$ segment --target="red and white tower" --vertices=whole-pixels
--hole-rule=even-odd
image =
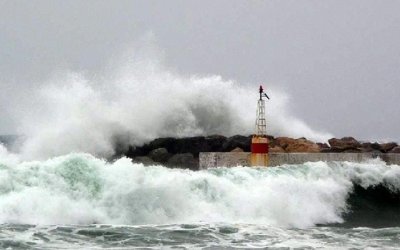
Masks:
[[[267,166],[269,159],[268,155],[269,147],[266,131],[265,105],[265,101],[263,98],[265,97],[269,99],[268,95],[264,91],[262,86],[260,85],[259,91],[260,97],[257,104],[257,114],[255,128],[255,133],[253,136],[251,144],[251,157],[250,162],[251,166]]]

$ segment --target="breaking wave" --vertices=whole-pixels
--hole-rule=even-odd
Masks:
[[[336,223],[343,225],[361,223],[360,218],[371,213],[380,204],[380,214],[387,212],[388,218],[392,216],[392,223],[400,224],[399,216],[393,217],[399,210],[400,180],[400,166],[388,166],[380,160],[373,160],[363,163],[337,162],[327,163],[321,162],[262,169],[247,168],[243,167],[210,169],[196,172],[178,169],[169,169],[162,166],[145,167],[140,164],[135,164],[125,157],[111,163],[87,154],[70,154],[43,161],[28,161],[22,162],[12,157],[0,159],[0,223],[45,224],[89,224],[93,223],[134,225],[141,224],[158,224],[212,222],[262,224],[274,226],[304,228],[316,225]],[[369,222],[379,218],[368,217]],[[372,207],[371,211],[365,210]]]
[[[159,137],[179,137],[218,134],[229,136],[236,134],[252,134],[254,125],[258,83],[250,85],[227,80],[217,75],[205,76],[183,76],[167,68],[161,63],[157,52],[143,52],[139,55],[137,51],[114,63],[100,75],[91,75],[80,72],[65,72],[57,74],[46,82],[36,84],[37,87],[30,92],[29,98],[21,100],[15,105],[10,105],[10,113],[18,126],[18,133],[25,135],[25,141],[15,150],[28,160],[45,159],[74,152],[83,152],[102,157],[112,156],[116,147],[125,147],[129,144],[140,144]],[[267,83],[265,86],[273,101],[268,103],[267,114],[269,118],[268,130],[271,134],[307,138],[319,141],[324,141],[332,137],[330,134],[313,130],[305,122],[291,115],[288,95]]]

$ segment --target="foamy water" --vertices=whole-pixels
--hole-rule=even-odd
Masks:
[[[398,192],[400,188],[400,166],[387,166],[381,161],[373,161],[365,163],[327,163],[321,162],[264,169],[256,169],[239,167],[231,168],[221,168],[195,172],[187,170],[169,169],[162,166],[145,167],[141,164],[135,164],[125,157],[110,163],[87,154],[72,154],[43,161],[13,162],[1,163],[0,176],[0,223],[52,224],[88,224],[92,223],[111,224],[157,224],[207,222],[258,223],[282,227],[295,227],[302,228],[322,224],[342,222],[342,214],[347,211],[346,200],[352,191],[354,182],[365,188],[383,183],[388,189]]]
[[[356,185],[365,189],[381,186],[394,195],[399,195],[400,185],[400,166],[387,166],[383,161],[375,160],[363,163],[336,162],[328,163],[321,162],[262,169],[240,167],[213,169],[195,172],[190,170],[170,169],[160,166],[145,167],[141,164],[135,164],[125,157],[111,163],[88,154],[71,154],[42,161],[22,161],[15,156],[3,153],[0,159],[0,218],[1,228],[0,241],[3,247],[15,244],[20,247],[33,248],[119,247],[128,249],[132,247],[175,247],[199,248],[217,246],[234,247],[278,247],[282,246],[301,247],[352,247],[361,249],[368,246],[380,246],[393,247],[400,242],[400,230],[397,226],[386,229],[352,228],[343,227],[352,211],[349,201]],[[366,218],[366,220],[379,221],[379,218]],[[355,242],[363,238],[368,238],[361,242]]]

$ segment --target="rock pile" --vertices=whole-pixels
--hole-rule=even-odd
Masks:
[[[200,152],[250,152],[251,136],[236,135],[231,137],[227,137],[219,135],[212,136],[203,136],[184,138],[159,138],[141,146],[130,146],[128,151],[122,153],[126,156],[132,158],[134,162],[140,162],[147,165],[160,164],[170,167],[187,168],[195,170],[198,169],[198,158]],[[389,153],[400,153],[400,146],[396,143],[392,142],[388,143],[366,142],[363,143],[358,141],[353,137],[333,138],[328,141],[329,144],[325,143],[316,143],[301,137],[297,139],[286,137],[278,137],[268,136],[270,144],[270,153],[316,153],[345,152],[343,153],[356,152]]]

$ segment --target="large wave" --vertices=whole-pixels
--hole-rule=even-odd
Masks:
[[[319,224],[342,223],[348,219],[358,201],[354,201],[355,192],[364,191],[368,192],[368,188],[383,187],[386,192],[398,197],[400,192],[400,166],[388,166],[380,160],[374,160],[364,163],[336,162],[328,163],[320,162],[274,168],[258,169],[241,167],[212,169],[194,172],[189,170],[171,169],[160,166],[145,167],[140,164],[135,164],[125,157],[110,163],[87,154],[70,154],[43,161],[22,162],[14,157],[2,158],[0,165],[0,223],[49,224],[88,224],[92,223],[113,224],[149,224],[215,222],[238,223],[260,223],[274,226],[303,228]],[[399,208],[397,198],[395,203],[388,206],[396,212]]]
[[[258,84],[245,84],[223,79],[219,75],[207,76],[185,76],[168,69],[161,63],[157,52],[134,52],[110,64],[109,69],[100,74],[92,75],[79,72],[66,72],[57,74],[46,82],[36,84],[37,88],[30,91],[29,97],[22,99],[15,105],[10,105],[10,112],[17,124],[18,133],[25,135],[25,140],[18,150],[25,159],[45,159],[74,152],[84,152],[103,157],[112,156],[117,144],[122,147],[128,144],[140,144],[155,138],[169,136],[176,137],[218,134],[229,136],[236,134],[251,134],[254,126]],[[296,118],[290,114],[289,99],[288,95],[267,83],[265,86],[272,99],[268,104],[267,110],[268,120],[268,130],[270,134],[297,137],[305,137],[320,141],[330,139],[330,134],[313,130],[301,120]]]

